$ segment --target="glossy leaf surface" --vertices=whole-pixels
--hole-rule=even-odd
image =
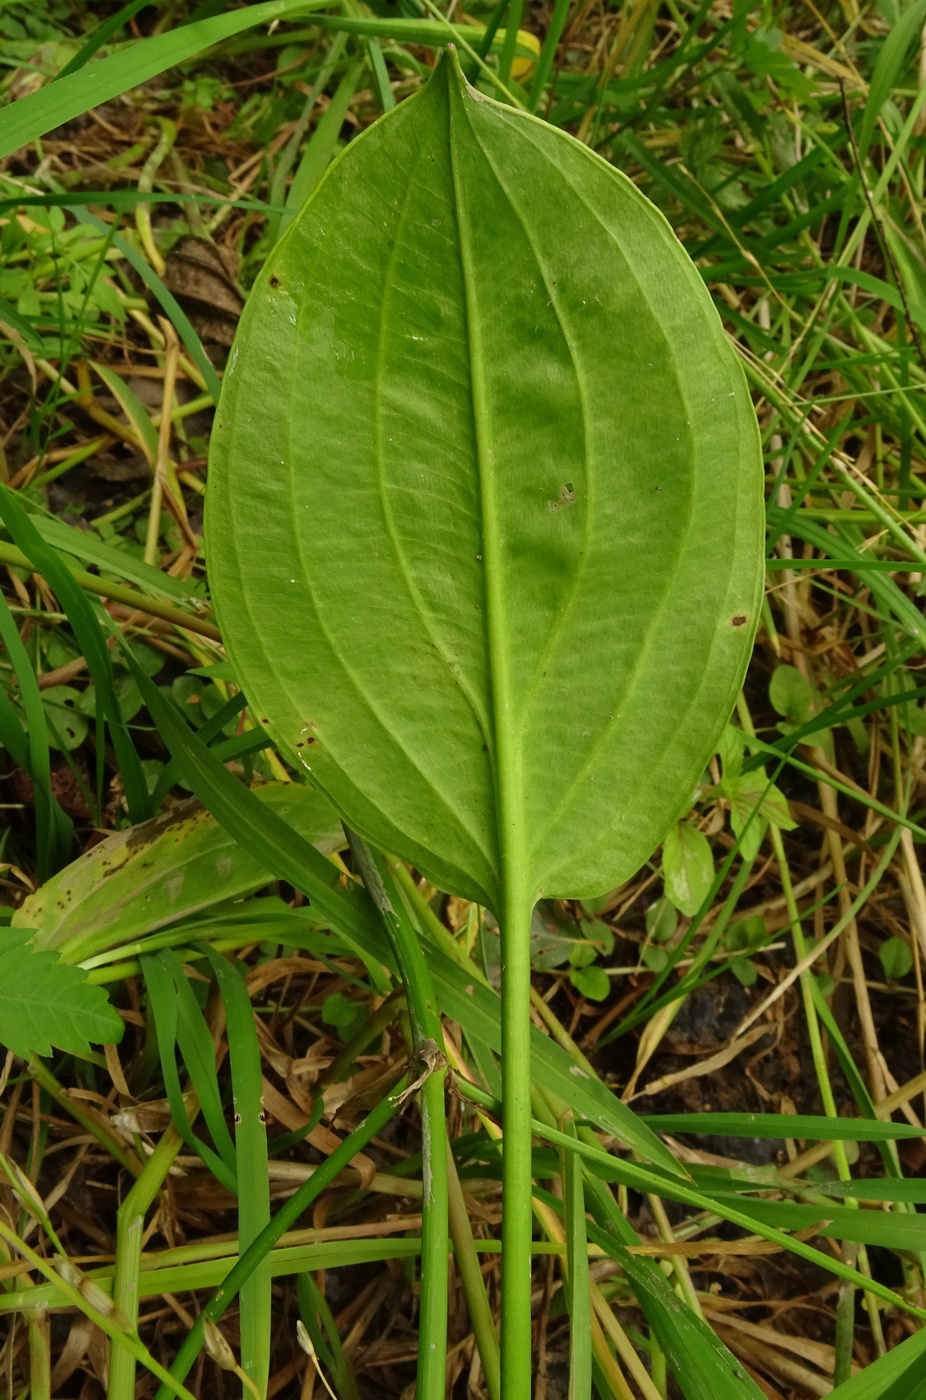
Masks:
[[[510,870],[527,895],[591,896],[627,879],[651,853],[691,792],[729,714],[751,649],[761,571],[761,485],[757,428],[743,377],[701,280],[663,219],[626,178],[566,134],[487,99],[464,83],[454,56],[445,57],[429,85],[350,144],[273,253],[245,310],[215,429],[207,524],[211,583],[234,666],[271,735],[368,839],[410,859],[442,888],[499,908]]]

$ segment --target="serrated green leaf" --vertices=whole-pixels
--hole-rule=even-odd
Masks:
[[[49,1055],[52,1046],[70,1053],[87,1054],[91,1044],[113,1044],[120,1040],[124,1029],[122,1020],[101,988],[88,985],[83,971],[60,961],[56,952],[37,949],[31,943],[32,929],[19,927],[3,929],[0,935],[0,1044],[22,1058]]]
[[[714,877],[714,863],[712,850],[706,837],[690,822],[679,822],[671,828],[664,841],[662,863],[666,896],[681,913],[689,917],[695,915],[710,890]]]
[[[760,582],[761,487],[754,416],[738,365],[699,278],[664,221],[623,176],[559,130],[483,98],[446,59],[430,84],[350,144],[271,255],[242,320],[214,433],[207,529],[211,581],[234,668],[284,754],[305,766],[363,836],[410,859],[440,887],[500,910],[503,869],[514,869],[526,895],[591,896],[627,879],[649,855],[699,776],[729,715],[750,649]]]

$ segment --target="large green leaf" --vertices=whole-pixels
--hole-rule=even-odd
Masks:
[[[362,835],[409,858],[441,887],[500,909],[513,882],[529,897],[596,895],[631,875],[649,855],[690,793],[729,713],[750,651],[761,576],[761,485],[757,428],[743,376],[703,285],[665,221],[626,178],[560,130],[490,101],[465,83],[454,57],[441,62],[432,82],[351,144],[272,254],[242,319],[215,432],[207,523],[211,584],[235,669],[281,750],[304,765]]]
[[[761,581],[763,520],[757,427],[743,376],[700,278],[660,216],[626,179],[575,140],[468,87],[452,54],[427,86],[347,147],[273,252],[246,309],[226,377],[213,439],[207,530],[212,591],[235,670],[264,724],[287,757],[303,764],[357,832],[413,861],[437,885],[492,907],[502,930],[503,1201],[502,1390],[506,1400],[522,1395],[531,1366],[530,908],[541,895],[592,897],[634,874],[686,802],[731,710],[752,642]]]

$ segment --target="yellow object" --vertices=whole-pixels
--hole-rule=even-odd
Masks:
[[[539,39],[534,33],[523,30],[518,30],[518,46],[529,50],[537,57],[531,58],[516,55],[513,61],[511,71],[512,78],[518,82],[523,82],[531,73],[540,54],[541,48]],[[458,18],[461,23],[470,25],[481,34],[485,34],[485,26],[480,23],[461,13]]]
[[[536,60],[517,56],[512,63],[511,75],[516,81],[521,82],[533,71]],[[540,43],[538,38],[534,33],[522,30],[518,30],[518,44],[531,49],[538,58],[540,54]]]

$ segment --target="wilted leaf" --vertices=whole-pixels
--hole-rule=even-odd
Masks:
[[[43,948],[64,948],[73,962],[89,955],[86,944],[98,951],[190,916],[221,901],[256,890],[271,876],[193,799],[154,819],[110,836],[41,886],[13,915],[13,924],[37,928],[36,943]],[[337,849],[343,839],[339,820],[322,794],[297,784],[265,784],[254,790],[260,800],[326,853]]]

